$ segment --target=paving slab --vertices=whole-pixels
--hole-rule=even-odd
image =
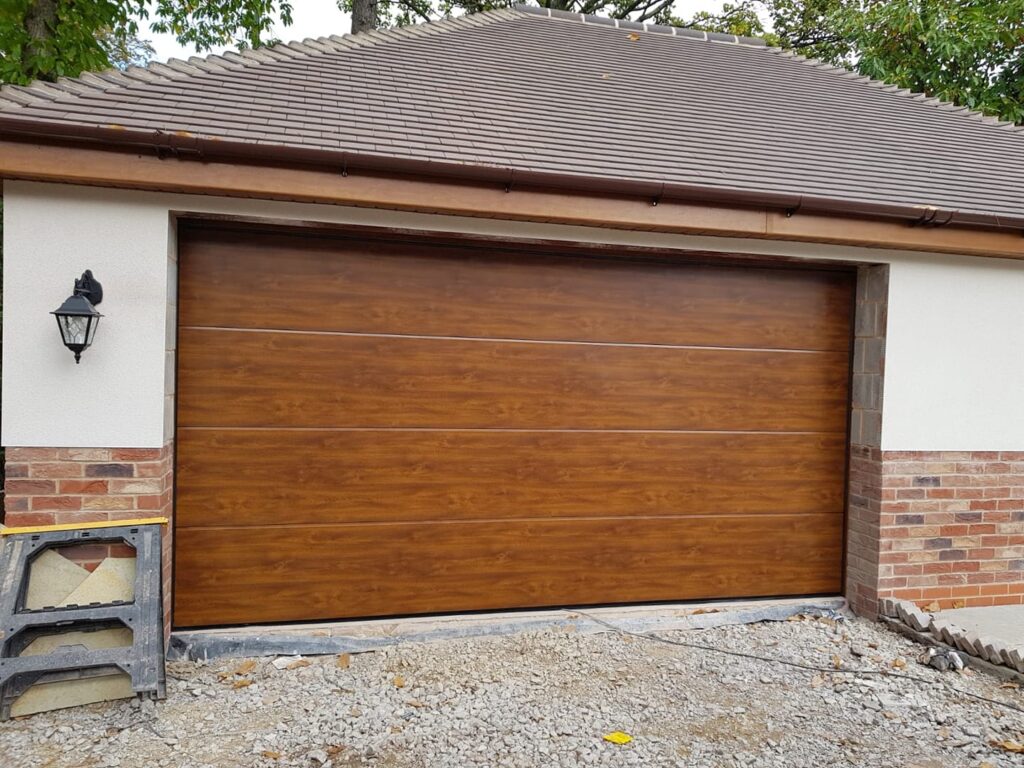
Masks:
[[[94,603],[109,603],[115,601],[131,601],[134,597],[134,586],[136,558],[114,558],[108,557],[99,564],[96,569],[59,603],[60,606],[79,605],[88,605]]]
[[[939,618],[957,625],[969,632],[987,640],[1001,641],[1006,647],[1024,649],[1024,605],[1014,606],[977,607],[945,610],[935,614]]]
[[[79,587],[90,575],[89,571],[64,557],[54,550],[46,550],[37,556],[29,566],[29,579],[25,603],[25,607],[31,610],[60,605],[64,599]]]

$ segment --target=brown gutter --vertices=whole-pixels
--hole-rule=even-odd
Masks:
[[[715,205],[775,208],[786,212],[787,217],[801,212],[902,220],[914,225],[933,227],[954,225],[1004,230],[1024,230],[1024,217],[1005,217],[918,205],[870,203],[846,199],[732,189],[596,176],[587,176],[518,170],[504,166],[478,166],[310,148],[287,147],[200,137],[192,134],[93,126],[61,125],[18,118],[0,115],[0,136],[25,141],[53,140],[98,143],[113,149],[148,150],[157,156],[204,161],[235,160],[264,165],[313,166],[322,171],[326,164],[343,175],[353,171],[403,174],[469,182],[499,184],[509,193],[519,186],[649,198],[653,206],[663,200],[698,201]]]

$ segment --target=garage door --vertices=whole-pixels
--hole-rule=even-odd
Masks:
[[[852,276],[848,272],[586,256],[417,240],[385,240],[192,226],[182,232],[180,250],[175,616],[178,627],[530,607],[838,592],[841,580]]]

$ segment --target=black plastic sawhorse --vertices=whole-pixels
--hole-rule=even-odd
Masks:
[[[161,580],[161,525],[152,524],[19,533],[9,532],[0,537],[0,720],[9,719],[11,706],[27,689],[36,684],[104,675],[119,669],[129,675],[134,693],[152,698],[163,698],[165,694],[164,642]],[[47,607],[31,610],[25,608],[32,561],[45,550],[84,544],[126,543],[136,551],[134,598],[131,602]],[[133,641],[130,646],[93,650],[77,645],[59,647],[50,654],[21,656],[22,652],[38,637],[76,631],[94,631],[122,627],[131,630]]]

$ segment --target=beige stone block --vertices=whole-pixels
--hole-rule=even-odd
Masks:
[[[111,457],[111,453],[110,449],[87,448],[70,448],[64,449],[59,452],[60,457],[68,460],[85,461],[109,461]]]
[[[25,607],[34,610],[50,606],[58,606],[90,576],[88,571],[52,550],[46,550],[33,559],[29,567],[29,579]]]
[[[110,489],[112,493],[121,494],[159,494],[164,490],[162,482],[160,478],[135,478],[122,480],[114,479],[110,480]]]
[[[74,631],[38,637],[21,652],[20,656],[32,656],[52,653],[62,648],[77,646],[82,646],[90,650],[94,650],[127,647],[131,645],[133,641],[132,631],[126,628],[113,628],[88,632],[84,631]]]
[[[65,681],[36,684],[12,704],[11,715],[15,717],[134,696],[129,675],[122,673],[113,673],[109,675]],[[133,640],[132,631],[126,628],[113,628],[91,632],[75,631],[39,637],[23,650],[21,656],[41,655],[54,652],[63,647],[80,645],[90,650],[94,650],[130,646]]]
[[[134,693],[131,686],[131,678],[126,674],[121,673],[112,675],[66,681],[38,684],[33,686],[14,702],[11,708],[11,716],[16,717],[99,702],[132,697]]]
[[[83,497],[82,504],[82,509],[111,510],[128,510],[133,509],[133,498],[130,496],[92,496],[90,497]]]
[[[72,605],[87,605],[93,603],[109,603],[116,600],[129,601],[134,600],[135,558],[116,558],[108,557],[70,594],[60,604],[61,606]]]

